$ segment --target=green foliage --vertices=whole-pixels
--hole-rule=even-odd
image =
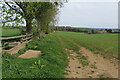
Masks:
[[[76,28],[72,27],[70,27],[66,26],[68,27],[62,26],[57,26],[53,28],[55,29],[53,30],[60,31],[65,31],[78,32],[83,32],[87,33],[93,29],[83,28],[78,28],[74,27]]]
[[[35,28],[36,33],[34,32],[36,34],[41,34],[38,32],[42,31],[46,33],[49,33],[49,26],[55,24],[57,19],[56,18],[57,10],[59,9],[58,6],[58,5],[62,5],[60,4],[55,4],[58,2],[52,3],[54,2],[16,2],[12,1],[14,2],[7,2],[3,3],[2,7],[1,5],[2,11],[0,11],[6,13],[2,15],[4,15],[3,18],[3,20],[4,18],[3,23],[7,24],[6,23],[8,24],[8,22],[17,22],[12,24],[15,25],[19,24],[17,23],[23,24],[26,20],[26,31],[29,33],[31,33],[33,28],[34,30]],[[32,21],[34,21],[34,19],[38,22],[35,25],[37,24],[37,27],[33,27],[32,29]],[[13,16],[12,18],[13,14],[15,14],[14,17]],[[8,7],[3,7],[6,6]],[[37,36],[39,35],[34,35]]]
[[[83,54],[81,52],[77,52],[77,54]]]
[[[5,57],[5,60],[9,62],[11,60],[9,59],[14,59],[15,57],[6,53],[1,53],[4,54],[2,56],[3,60]]]
[[[12,55],[7,54],[3,54],[3,61],[2,65],[3,63],[2,73],[3,73],[2,77],[5,78],[64,78],[64,71],[67,66],[67,57],[62,45],[58,42],[59,40],[57,39],[55,34],[49,34],[51,35],[46,35],[45,37],[38,41],[32,41],[28,43],[26,47],[28,50],[28,48],[30,49],[35,49],[33,48],[31,46],[31,45],[34,46],[39,46],[36,49],[42,51],[42,55],[40,57],[36,58],[26,59],[18,58]],[[24,53],[24,48],[23,51]]]
[[[26,44],[26,48],[29,49],[35,50],[39,50],[40,44],[40,42],[36,41],[31,41],[33,42],[28,42],[30,43]]]
[[[56,15],[58,11],[57,6],[51,3],[47,2],[48,3],[41,3],[41,6],[36,6],[38,7],[40,7],[35,10],[38,10],[34,13],[39,15],[35,15],[35,21],[33,22],[36,22],[35,26],[37,24],[36,28],[34,28],[34,34],[38,34],[34,36],[40,36],[40,35],[43,31],[45,34],[49,34],[50,32],[50,26],[55,26],[53,25],[57,22]],[[39,13],[39,11],[41,8],[42,12],[40,11]]]
[[[105,30],[109,33],[112,33],[112,29],[107,29]]]
[[[20,50],[19,49],[18,54],[23,54],[27,49],[28,48],[24,48]]]
[[[83,55],[78,58],[80,59],[87,60],[89,58],[87,56],[83,56]]]
[[[89,61],[80,61],[80,62],[82,65],[84,67],[89,65]]]

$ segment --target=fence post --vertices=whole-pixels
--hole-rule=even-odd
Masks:
[[[27,42],[28,33],[26,33],[26,37],[25,38],[26,40],[25,41]]]
[[[21,35],[20,43],[24,42],[23,41],[23,35]]]

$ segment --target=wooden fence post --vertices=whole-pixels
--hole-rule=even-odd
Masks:
[[[21,35],[20,43],[21,42],[22,44],[23,40],[23,35]]]
[[[28,33],[26,33],[26,37],[25,38],[26,40],[25,41],[27,42]]]

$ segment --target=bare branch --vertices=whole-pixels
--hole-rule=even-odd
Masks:
[[[11,9],[15,11],[16,11],[16,13],[23,15],[23,12],[18,10],[18,9],[13,8],[8,2],[5,1],[7,0],[4,0],[5,2],[10,8]],[[21,8],[20,5],[16,4],[17,5]],[[15,3],[17,3],[16,1]],[[22,9],[23,11],[23,8]]]
[[[23,9],[23,5],[21,4],[21,2],[18,3],[18,2],[15,2],[21,8],[24,13],[26,11]],[[20,3],[20,4],[19,4]]]

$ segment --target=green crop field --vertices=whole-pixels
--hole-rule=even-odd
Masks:
[[[69,53],[66,50],[65,52],[65,48],[74,50],[74,51],[78,52],[79,48],[77,45],[79,45],[87,48],[88,49],[93,50],[91,51],[99,50],[99,52],[105,52],[106,54],[110,53],[111,54],[117,54],[118,46],[118,34],[87,34],[75,32],[70,32],[56,31],[56,32],[46,35],[41,39],[37,41],[32,41],[27,44],[25,48],[19,51],[18,54],[12,55],[7,54],[3,54],[3,62],[2,74],[3,78],[64,78],[64,74],[67,74],[63,71],[65,71],[65,69],[68,65],[67,55],[65,55]],[[24,52],[29,49],[36,50],[40,50],[42,51],[42,55],[37,58],[26,59],[18,58],[17,56],[24,53]]]
[[[71,42],[72,45],[72,42],[79,44],[81,46],[83,46],[93,51],[96,50],[101,51],[99,52],[104,52],[108,53],[117,54],[118,52],[118,34],[89,34],[74,32],[56,32],[57,37],[58,36],[63,40],[67,40]]]
[[[21,34],[21,30],[17,29],[13,29],[5,28],[0,28],[0,32],[1,32],[0,36],[5,37],[17,36]]]

